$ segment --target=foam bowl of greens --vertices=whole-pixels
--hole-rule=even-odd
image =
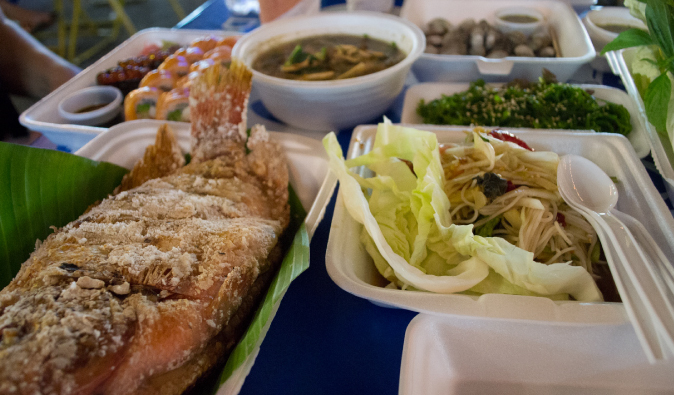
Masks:
[[[519,82],[527,85],[492,83],[488,84],[479,81],[472,83],[424,83],[411,86],[406,91],[401,118],[401,122],[407,124],[462,125],[486,126],[492,128],[522,128],[548,130],[588,131],[592,130],[599,133],[617,133],[627,137],[639,158],[647,157],[651,149],[644,121],[636,104],[629,95],[620,89],[599,85],[573,85],[564,83],[546,82],[531,83],[524,81]]]
[[[262,102],[272,115],[290,125],[305,129],[328,132],[352,127],[373,120],[384,113],[403,89],[408,71],[425,47],[424,33],[414,24],[398,17],[378,13],[358,12],[354,13],[331,13],[285,19],[266,24],[239,39],[231,55],[240,59],[253,71],[253,86],[260,94]],[[297,79],[282,78],[271,71],[262,72],[255,64],[259,57],[284,45],[290,48],[280,56],[275,68],[299,75]],[[365,54],[358,44],[354,45],[338,41],[312,47],[302,40],[310,38],[324,38],[331,36],[349,36],[359,41],[365,40],[382,42],[385,47],[369,49]],[[385,60],[386,67],[365,75],[356,74],[354,68],[371,69],[381,53],[387,55],[391,51],[402,51],[403,57],[398,62]],[[333,71],[324,69],[323,64],[340,64],[344,62],[350,63],[350,69],[334,71],[334,77],[324,80],[319,78]]]
[[[615,180],[620,196],[617,208],[639,219],[667,256],[674,254],[674,221],[626,138],[615,134],[521,131],[516,136],[520,141],[477,132],[478,128],[419,125],[366,125],[355,128],[345,162],[333,134],[324,137],[324,146],[329,154],[332,169],[341,181],[326,254],[327,271],[335,283],[348,292],[381,305],[428,313],[555,322],[616,324],[629,322],[623,306],[610,290],[611,276],[602,269],[601,247],[577,248],[568,258],[556,254],[560,247],[534,243],[534,252],[525,253],[518,239],[542,239],[547,230],[539,232],[535,221],[554,222],[550,235],[564,232],[573,240],[589,240],[575,235],[575,226],[583,226],[589,235],[593,230],[572,219],[578,215],[565,209],[556,193],[556,166],[561,155],[574,154],[591,159]],[[503,185],[503,196],[515,196],[525,207],[514,217],[509,205],[496,225],[482,210],[477,219],[460,219],[454,215],[468,199],[477,205],[487,192],[487,174],[467,172],[472,165],[488,166],[491,161],[516,165],[510,176],[498,173],[514,183]],[[538,192],[517,177],[551,181]],[[530,217],[539,208],[551,214],[549,219]],[[537,164],[525,171],[519,167],[523,158]],[[452,189],[461,177],[467,186],[461,190]],[[519,236],[509,228],[529,229]],[[476,163],[468,157],[486,155]],[[579,263],[578,258],[592,264]]]

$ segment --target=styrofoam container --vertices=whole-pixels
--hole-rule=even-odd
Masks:
[[[328,166],[327,157],[320,141],[304,136],[287,133],[281,133],[270,131],[272,138],[281,144],[290,165],[290,182],[302,203],[308,214],[305,221],[310,237],[323,217],[327,204],[331,197],[337,181],[335,177],[328,173]],[[190,146],[190,124],[181,122],[167,122],[156,120],[136,120],[122,123],[111,127],[107,133],[99,135],[81,148],[74,154],[99,161],[107,161],[126,168],[131,169],[138,159],[142,157],[147,146],[154,143],[157,131],[160,125],[167,123],[175,133],[181,148],[184,152],[189,152]]]
[[[264,25],[241,38],[233,49],[232,56],[241,59],[250,69],[259,55],[279,45],[303,38],[315,36],[340,34],[363,35],[386,42],[394,42],[407,56],[397,64],[377,72],[353,78],[321,81],[308,81],[292,80],[274,77],[253,69],[253,85],[260,93],[260,97],[266,108],[277,118],[287,124],[305,129],[325,132],[338,131],[369,121],[385,112],[404,88],[406,77],[413,63],[425,48],[425,36],[419,28],[410,22],[395,16],[373,12],[360,11],[325,13],[277,20]]]
[[[337,200],[326,255],[327,271],[334,282],[344,290],[383,306],[398,307],[420,312],[511,319],[517,319],[556,322],[595,323],[620,323],[629,322],[621,303],[583,303],[572,301],[553,301],[547,298],[512,295],[488,294],[479,297],[456,294],[441,294],[383,288],[388,283],[381,277],[359,239],[362,227],[347,213],[340,190]],[[616,208],[639,219],[668,258],[674,255],[674,219],[641,164],[628,140],[622,136],[614,134],[577,133],[532,130],[521,131],[517,134],[534,149],[553,151],[561,154],[576,154],[590,159],[610,175],[617,178],[620,197]],[[377,126],[366,125],[355,128],[347,158],[353,158],[368,152],[373,144]],[[412,126],[435,132],[440,143],[459,143],[464,141],[467,127],[443,127],[424,125]]]
[[[628,94],[619,89],[600,85],[594,85],[582,84],[577,87],[579,87],[585,90],[593,91],[593,96],[598,99],[622,105],[628,110],[633,130],[627,137],[639,158],[644,158],[650,153],[650,146],[646,132],[644,122],[635,103]],[[416,109],[419,102],[422,98],[426,102],[439,98],[443,95],[451,95],[469,90],[469,84],[465,83],[424,83],[415,85],[407,89],[404,101],[401,119],[401,123],[418,124],[423,124],[422,118],[417,114]],[[490,125],[487,127],[498,127],[498,125]],[[509,130],[519,130],[514,127]],[[579,132],[577,131],[566,131],[569,132]]]
[[[336,178],[329,173],[328,160],[320,142],[314,139],[293,134],[273,132],[269,132],[272,139],[280,143],[289,163],[290,182],[307,212],[305,223],[310,238],[323,217],[336,185]],[[154,144],[158,127],[164,123],[168,123],[175,134],[182,151],[189,152],[190,146],[190,124],[178,122],[164,122],[156,120],[139,120],[121,123],[110,128],[108,132],[97,136],[75,153],[78,155],[100,161],[107,161],[130,169],[143,154],[148,145]],[[283,295],[281,295],[264,327],[260,329],[260,335],[253,349],[245,360],[219,388],[218,395],[236,395],[253,365],[261,344],[266,334]]]
[[[580,324],[558,325],[477,318],[442,317],[419,313],[409,324],[406,332],[401,365],[399,395],[449,395],[470,394],[493,395],[552,394],[563,395],[674,394],[674,362],[663,362],[653,365],[649,363],[630,324],[610,325],[584,325]]]
[[[401,16],[422,27],[435,18],[444,18],[453,24],[458,24],[471,17],[477,21],[483,19],[495,26],[495,12],[501,8],[514,7],[525,7],[537,9],[546,19],[553,32],[553,41],[555,38],[562,56],[553,58],[523,57],[508,57],[501,59],[491,59],[479,56],[463,55],[422,54],[413,66],[412,70],[420,82],[441,81],[471,81],[481,78],[489,82],[504,82],[517,78],[536,80],[541,74],[544,67],[556,75],[559,81],[567,81],[580,66],[593,60],[596,54],[590,39],[579,18],[569,4],[554,1],[500,0],[476,0],[468,2],[453,0],[420,0],[405,2],[401,10]]]
[[[625,50],[608,52],[606,57],[614,73],[620,76],[630,97],[633,99],[636,104],[648,138],[651,148],[651,153],[656,167],[665,181],[665,186],[670,199],[674,199],[674,151],[672,147],[664,145],[653,125],[647,119],[644,103],[636,87],[631,71],[636,48],[631,48]]]
[[[646,30],[648,29],[644,22],[630,14],[630,8],[614,6],[615,7],[603,7],[590,11],[583,17],[582,21],[587,30],[596,51],[599,52],[604,48],[604,46],[616,38],[619,34],[606,29],[602,26],[611,25],[617,25]]]
[[[107,128],[72,124],[60,115],[58,109],[59,102],[69,95],[84,88],[96,85],[96,77],[98,73],[112,67],[116,66],[119,61],[140,55],[146,45],[151,44],[161,45],[163,41],[175,42],[180,45],[187,44],[197,38],[209,35],[225,36],[241,34],[236,32],[178,29],[152,28],[138,32],[67,82],[23,112],[19,119],[20,123],[30,130],[41,132],[55,144],[64,146],[73,151],[77,150],[97,135],[107,131]]]

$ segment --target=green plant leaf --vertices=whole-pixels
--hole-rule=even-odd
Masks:
[[[671,6],[668,6],[663,0],[648,0],[647,4],[646,13],[647,24],[652,38],[659,46],[663,53],[665,58],[671,58],[674,54],[674,14]]]
[[[120,183],[123,176],[128,170],[110,163],[98,162],[63,152],[34,148],[0,142],[0,233],[0,289],[7,285],[35,249],[36,240],[44,240],[51,232],[50,226],[60,227],[77,218],[93,203],[107,196]]]
[[[637,74],[633,74],[633,77],[635,85],[641,97],[644,98],[646,90],[648,87],[651,81],[649,77],[642,75],[644,74],[635,73]]]
[[[652,45],[653,41],[648,32],[640,29],[632,28],[621,33],[612,41],[607,44],[601,51],[602,55],[608,52],[637,46],[648,45]]]
[[[248,329],[231,354],[220,376],[218,385],[213,389],[212,394],[216,393],[219,386],[232,376],[233,372],[242,365],[262,340],[264,330],[268,327],[268,323],[273,317],[273,312],[293,280],[309,267],[309,246],[310,242],[304,221],[307,214],[294,190],[289,186],[289,202],[291,210],[291,217],[288,229],[285,234],[291,237],[281,241],[289,247],[279,270],[272,282]]]
[[[659,134],[666,134],[666,124],[668,112],[668,107],[671,94],[671,82],[667,74],[663,74],[653,80],[646,90],[644,96],[644,103],[647,117],[656,129]]]

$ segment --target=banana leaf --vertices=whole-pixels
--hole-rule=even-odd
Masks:
[[[35,249],[37,240],[44,240],[52,231],[51,227],[61,227],[78,218],[92,204],[110,194],[129,170],[110,163],[98,162],[63,152],[29,147],[6,143],[0,143],[0,289],[6,286]]]

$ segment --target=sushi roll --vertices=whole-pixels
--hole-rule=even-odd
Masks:
[[[169,55],[162,63],[158,68],[160,70],[167,70],[171,72],[179,77],[189,74],[189,68],[190,64],[184,56]]]
[[[188,63],[192,64],[202,59],[204,55],[204,51],[198,47],[188,47],[186,48],[182,48],[176,51],[173,55],[179,56],[183,56],[188,62]]]
[[[233,48],[239,38],[239,36],[228,36],[223,38],[222,38],[217,41],[216,46],[217,47],[225,45]]]
[[[231,54],[232,48],[228,46],[223,45],[215,48],[209,51],[204,54],[204,59],[211,59],[222,62],[227,62],[231,60]]]
[[[168,92],[162,93],[157,104],[157,115],[156,119],[163,120],[186,122],[190,122],[189,99],[189,88],[178,88]]]
[[[182,77],[176,81],[176,84],[174,89],[183,88],[189,88],[191,85],[196,79],[200,74],[200,71],[192,71],[187,75],[183,77]]]
[[[201,71],[206,69],[212,66],[217,62],[213,59],[207,58],[209,59],[203,59],[197,62],[193,63],[190,67],[190,72]]]
[[[159,99],[161,91],[154,87],[144,87],[131,91],[126,97],[124,103],[125,120],[127,121],[139,119],[154,119],[156,115],[157,103]]]
[[[171,71],[165,70],[153,70],[145,75],[141,81],[139,87],[154,87],[166,92],[174,89],[177,79],[177,78]]]
[[[204,36],[206,37],[201,37],[194,40],[190,43],[189,47],[197,47],[201,49],[204,53],[209,51],[215,48],[220,38],[213,36]]]

